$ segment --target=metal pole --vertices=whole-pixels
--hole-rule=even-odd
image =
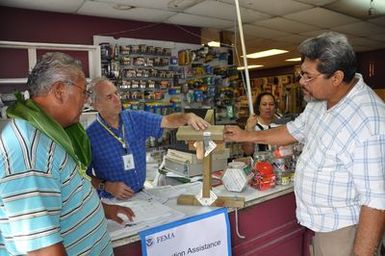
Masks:
[[[244,68],[245,73],[246,87],[247,91],[246,91],[248,99],[249,109],[250,116],[254,114],[252,99],[251,91],[249,74],[247,62],[246,51],[244,40],[243,29],[240,11],[239,4],[238,0],[235,0],[236,10],[237,14],[237,18],[241,43],[242,51],[243,55],[243,59],[245,70]]]

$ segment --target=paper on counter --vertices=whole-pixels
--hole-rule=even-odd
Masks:
[[[200,182],[195,182],[182,184],[174,186],[174,188],[178,190],[180,194],[179,195],[188,193],[189,194],[195,194],[199,193],[202,189],[202,182],[198,181]]]
[[[162,202],[164,198],[166,200],[177,197],[179,194],[178,195],[178,190],[173,187],[175,186],[167,185],[165,186],[161,186],[149,189],[145,189],[143,192],[151,196],[151,197],[156,199],[157,198],[161,199]]]
[[[126,218],[124,224],[119,224],[109,219],[107,223],[107,228],[113,241],[119,239],[135,235],[139,232],[148,228],[156,226],[183,218],[186,214],[171,208],[163,204],[165,202],[169,199],[175,198],[183,194],[196,194],[200,192],[202,188],[202,182],[195,182],[193,183],[189,183],[173,186],[165,186],[142,190],[141,192],[137,193],[131,198],[126,201],[123,201],[115,199],[103,199],[104,202],[110,204],[116,204],[131,208],[134,212],[136,216],[132,222]]]
[[[186,215],[160,203],[156,201],[138,200],[132,200],[118,203],[119,205],[131,208],[135,215],[134,221],[129,221],[125,215],[125,220],[123,224],[119,224],[111,220],[108,220],[107,224],[107,228],[113,241],[115,240],[137,234],[138,232],[146,229],[150,227],[158,226],[158,225],[176,220],[183,218]]]
[[[187,183],[178,185],[171,186],[171,185],[157,187],[149,189],[145,189],[143,192],[150,196],[150,197],[163,203],[166,200],[178,197],[179,196],[186,193],[196,193],[200,191],[202,186],[202,182],[195,182],[191,183]]]

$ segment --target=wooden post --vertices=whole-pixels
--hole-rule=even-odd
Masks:
[[[210,153],[209,155],[203,158],[203,182],[202,197],[204,198],[208,198],[210,197],[211,185],[211,174],[212,158],[212,154]],[[208,110],[205,116],[205,120],[211,124],[212,125],[214,125],[214,111],[212,110]],[[205,149],[204,150],[204,154],[206,154]]]
[[[203,162],[203,184],[202,197],[204,198],[208,198],[210,197],[211,185],[211,170],[212,158],[212,154],[210,154],[206,157],[204,157]]]
[[[210,133],[210,140],[223,141],[223,134],[224,126],[214,126],[214,110],[208,110],[204,119],[212,125],[203,132],[201,131],[196,131],[190,127],[184,126],[179,128],[177,134],[177,140],[200,141],[204,141],[204,133]],[[211,189],[212,155],[210,152],[208,155],[203,158],[203,170],[202,172],[203,176],[202,199],[210,199],[211,195]],[[244,206],[245,201],[243,197],[218,197],[213,203],[209,204],[210,206],[225,207],[234,207],[238,208]],[[193,195],[180,195],[177,200],[177,204],[184,205],[202,205],[200,201]],[[203,145],[205,154],[205,146]]]

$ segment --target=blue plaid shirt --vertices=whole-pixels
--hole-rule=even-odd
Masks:
[[[162,116],[148,112],[142,111],[137,111],[125,110],[120,113],[120,122],[119,129],[115,129],[111,127],[98,115],[98,119],[114,133],[118,137],[123,138],[122,125],[124,125],[125,140],[127,147],[123,148],[122,144],[111,134],[96,120],[87,128],[87,133],[90,139],[92,151],[92,161],[87,170],[87,175],[95,175],[97,178],[108,181],[123,181],[136,192],[142,189],[146,175],[146,154],[145,143],[147,138],[151,136],[157,138],[162,136],[163,130],[160,126],[161,124]],[[125,170],[122,156],[133,153],[135,166],[135,170]],[[99,191],[100,196],[110,198],[112,195],[104,191]]]
[[[301,224],[317,232],[328,232],[358,223],[360,210],[362,205],[377,209],[385,209],[385,103],[364,83],[361,75],[355,74],[359,81],[346,96],[328,110],[325,101],[317,101],[308,103],[303,113],[295,120],[287,124],[288,132],[300,142],[304,143],[304,149],[297,163],[295,177],[295,190],[297,206],[297,218]]]

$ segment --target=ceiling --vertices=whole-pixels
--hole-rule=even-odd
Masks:
[[[346,34],[357,52],[385,49],[385,0],[239,0],[240,10],[247,53],[274,48],[284,49],[290,51],[288,53],[254,60],[248,60],[248,65],[255,64],[262,64],[266,68],[290,65],[285,59],[297,57],[296,48],[299,43],[308,37],[332,30]],[[202,41],[206,42],[215,39],[219,39],[219,31],[226,31],[222,34],[235,35],[233,41],[241,53],[240,42],[236,14],[235,0],[32,0],[1,0],[0,5],[12,7],[77,14],[133,20],[203,27]]]

